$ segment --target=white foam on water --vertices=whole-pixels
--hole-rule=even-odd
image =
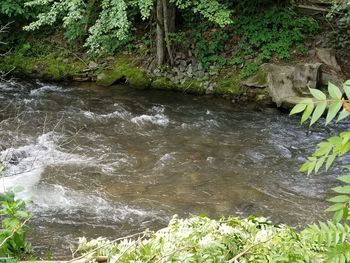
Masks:
[[[88,118],[90,119],[105,120],[111,119],[118,118],[122,119],[127,120],[131,118],[131,113],[126,110],[122,108],[119,109],[112,112],[103,114],[99,114],[94,112],[88,111],[83,111],[83,115]]]
[[[170,121],[169,121],[168,117],[163,114],[156,114],[154,115],[143,115],[132,118],[131,121],[132,122],[138,125],[140,125],[150,123],[161,126],[166,126],[168,125]]]
[[[90,163],[92,161],[82,156],[61,151],[59,147],[56,143],[59,137],[58,135],[52,132],[48,132],[38,137],[35,142],[22,146],[8,148],[0,153],[0,159],[6,168],[4,176],[0,180],[0,192],[6,191],[18,186],[24,189],[25,193],[29,194],[32,187],[39,183],[41,175],[47,166],[53,165],[68,164]]]
[[[45,93],[50,92],[60,92],[64,89],[63,88],[58,86],[52,85],[45,85],[41,87],[30,91],[30,95],[33,96],[39,96]]]
[[[74,218],[73,224],[76,224],[80,217],[85,222],[92,221],[92,223],[96,223],[99,221],[113,221],[115,222],[122,221],[128,218],[137,217],[153,217],[156,212],[151,211],[140,208],[136,208],[120,203],[113,203],[93,192],[88,193],[67,188],[61,185],[54,184],[52,185],[45,184],[43,185],[38,185],[33,191],[31,199],[34,205],[31,206],[31,210],[45,216],[53,217],[57,216],[56,221],[63,220],[65,221],[70,218]]]

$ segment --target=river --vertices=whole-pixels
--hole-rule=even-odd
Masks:
[[[14,86],[0,83],[0,139],[0,156],[6,167],[5,177],[1,178],[0,191],[19,185],[24,188],[17,196],[33,201],[28,207],[34,216],[31,222],[32,231],[29,237],[35,249],[43,258],[52,253],[55,259],[70,258],[70,246],[74,245],[80,236],[91,238],[102,236],[113,238],[124,236],[148,228],[155,230],[166,225],[168,220],[175,214],[185,217],[192,215],[206,214],[214,218],[231,215],[242,216],[255,215],[268,217],[276,223],[287,223],[299,228],[325,217],[326,200],[331,194],[329,188],[336,184],[335,176],[339,170],[311,177],[299,173],[298,168],[312,151],[317,143],[338,131],[333,127],[316,126],[311,129],[300,126],[298,118],[274,111],[261,111],[235,104],[223,99],[208,97],[199,97],[170,92],[133,90],[129,88],[118,86],[106,88],[97,87],[93,84],[50,84],[38,82],[32,82]],[[345,123],[337,129],[345,129]]]

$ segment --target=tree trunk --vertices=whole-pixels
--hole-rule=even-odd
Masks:
[[[172,66],[174,65],[174,61],[172,51],[171,45],[169,37],[169,19],[168,4],[168,0],[162,0],[163,8],[164,28],[164,32],[166,47],[168,52],[168,56],[170,61],[170,65]]]
[[[165,46],[164,39],[165,35],[164,30],[164,22],[163,9],[163,5],[162,0],[157,0],[156,13],[156,23],[157,27],[156,32],[156,39],[157,59],[157,65],[160,66],[164,64],[165,58]]]
[[[176,9],[174,4],[169,3],[168,6],[168,29],[170,33],[171,33],[175,32],[176,28],[176,23],[175,25],[176,19]]]
[[[169,59],[170,65],[174,64],[173,52],[169,38],[169,33],[174,32],[175,30],[175,6],[169,3],[169,0],[157,0],[156,11],[156,23],[157,27],[156,32],[156,38],[157,60],[157,65],[160,66],[165,63],[167,58]]]

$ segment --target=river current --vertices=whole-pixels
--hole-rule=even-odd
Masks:
[[[298,118],[276,111],[255,110],[251,107],[238,106],[220,98],[190,96],[178,93],[155,91],[141,91],[119,86],[103,88],[90,84],[49,84],[38,82],[32,82],[14,86],[0,83],[0,157],[6,168],[5,175],[0,181],[0,192],[15,186],[23,188],[17,195],[31,201],[29,208],[34,217],[31,223],[32,231],[29,237],[35,249],[45,258],[45,253],[52,253],[55,259],[70,258],[70,246],[76,244],[78,237],[85,236],[91,238],[102,236],[113,238],[124,236],[146,229],[156,230],[166,225],[168,220],[175,214],[185,217],[204,214],[214,218],[231,215],[240,216],[256,215],[268,217],[276,223],[288,223],[295,227],[300,227],[324,218],[325,200],[331,196],[330,188],[336,184],[335,175],[341,171],[338,167],[329,173],[311,177],[298,173],[298,168],[312,152],[317,143],[338,132],[334,127],[316,126],[312,129],[300,126]],[[345,123],[336,129],[345,129]]]

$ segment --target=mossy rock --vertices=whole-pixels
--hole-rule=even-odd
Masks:
[[[256,74],[250,77],[244,81],[243,82],[242,84],[249,87],[262,88],[268,87],[267,86],[267,75],[268,75],[264,65],[263,65]]]
[[[102,71],[97,77],[97,84],[103,86],[110,86],[124,79],[131,87],[135,88],[144,89],[149,87],[151,83],[150,79],[145,73],[132,63],[130,59],[124,57],[122,58],[117,58],[117,61],[111,70]]]
[[[155,89],[164,90],[176,90],[176,84],[169,79],[164,77],[159,77],[155,79],[154,79],[151,84],[151,88]]]
[[[81,72],[86,67],[82,62],[67,58],[60,57],[60,54],[55,53],[47,55],[40,57],[30,57],[19,54],[12,54],[0,60],[0,71],[7,72],[11,71],[11,73],[17,76],[38,77],[49,80],[54,80],[56,81],[73,78]]]
[[[176,89],[185,93],[200,95],[205,94],[205,90],[201,83],[196,80],[188,80],[181,84],[176,86]]]
[[[234,72],[229,75],[226,79],[219,79],[217,82],[217,86],[214,91],[215,94],[220,95],[231,95],[235,96],[242,95],[240,94],[244,93],[244,89],[241,86],[241,79],[238,73]]]

